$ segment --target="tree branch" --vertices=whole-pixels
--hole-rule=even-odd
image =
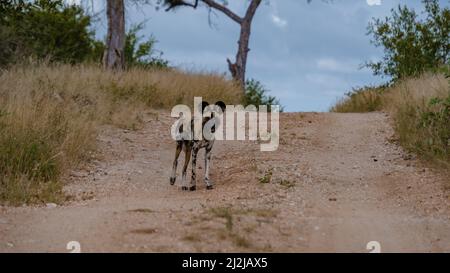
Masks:
[[[198,5],[198,0],[195,0],[194,4],[187,2],[186,2],[183,0],[173,0],[171,1],[166,1],[166,2],[169,6],[167,7],[165,11],[169,11],[174,8],[180,6],[188,6],[193,8],[196,9]]]
[[[245,16],[245,20],[247,20],[251,21],[255,14],[257,9],[261,2],[261,0],[252,0],[248,8]]]
[[[233,12],[224,5],[218,3],[213,0],[200,0],[203,2],[208,6],[211,8],[213,8],[220,11],[239,24],[241,24],[243,20],[243,18],[242,18]],[[260,2],[262,0],[256,0]]]

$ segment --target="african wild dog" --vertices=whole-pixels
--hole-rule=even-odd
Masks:
[[[199,140],[194,139],[193,135],[194,129],[194,119],[191,119],[190,126],[191,124],[191,130],[189,134],[190,137],[183,138],[176,141],[176,147],[175,158],[173,163],[172,174],[170,178],[170,184],[174,186],[176,179],[176,173],[179,156],[182,150],[185,152],[185,159],[182,171],[182,191],[196,191],[196,170],[197,156],[200,149],[205,148],[205,179],[206,189],[210,190],[213,189],[213,184],[209,178],[209,174],[211,159],[211,153],[214,143],[214,138],[205,138],[205,131],[204,133],[205,126],[210,126],[210,132],[214,134],[215,130],[218,126],[219,118],[215,116],[218,111],[213,111],[216,110],[206,102],[202,102],[201,108],[203,113],[208,106],[208,113],[212,113],[208,116],[202,118],[202,129],[203,137]],[[186,174],[188,165],[191,158],[192,154],[192,174],[189,188],[186,184]],[[214,105],[220,107],[220,112],[224,113],[226,106],[224,102],[219,101]],[[183,133],[183,126],[181,125],[178,130],[179,134]],[[214,120],[211,127],[211,123],[212,118]]]

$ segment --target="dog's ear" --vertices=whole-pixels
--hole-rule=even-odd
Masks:
[[[214,104],[218,106],[221,108],[222,112],[223,113],[224,113],[226,109],[226,105],[223,101],[219,101]]]
[[[202,114],[205,110],[205,108],[209,106],[209,103],[205,101],[203,101],[202,104],[201,108],[202,110]]]

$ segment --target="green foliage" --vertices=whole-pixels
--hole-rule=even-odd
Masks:
[[[162,58],[163,53],[155,49],[156,40],[152,35],[147,41],[142,41],[144,37],[139,36],[139,32],[143,30],[144,24],[140,23],[141,24],[134,25],[127,31],[125,41],[125,49],[124,47],[125,60],[127,67],[154,68],[160,69],[169,67],[169,62]],[[106,46],[103,41],[94,41],[92,44],[92,53],[89,59],[95,63],[101,62]]]
[[[445,158],[450,159],[450,92],[447,98],[431,98],[429,101],[429,106],[427,110],[421,113],[419,122],[417,130],[420,130],[425,138],[419,144],[417,142],[418,148],[434,155]]]
[[[128,32],[127,32],[125,44],[125,58],[127,65],[131,67],[135,66],[139,66],[147,68],[168,68],[168,61],[163,59],[162,58],[162,52],[156,51],[154,47],[157,41],[152,35],[147,41],[141,42],[143,36],[138,36],[138,32],[142,30],[144,26],[142,22],[140,24],[132,26]]]
[[[261,105],[265,105],[269,106],[274,105],[280,105],[279,99],[277,101],[276,97],[268,95],[269,90],[268,90],[258,81],[254,79],[251,79],[246,81],[246,85],[244,101],[245,105],[253,105],[257,107]],[[284,109],[280,106],[280,112]],[[268,107],[268,110],[270,110],[270,107]]]
[[[102,63],[103,61],[103,56],[106,49],[106,46],[104,42],[102,41],[96,40],[91,42],[91,52],[88,56],[86,60],[87,61],[93,63]]]
[[[264,176],[259,178],[259,182],[263,184],[267,184],[271,182],[272,180],[273,172],[273,168],[270,169],[269,169],[265,172]]]
[[[0,56],[9,56],[2,60],[0,65],[4,65],[8,63],[20,60],[20,58],[33,57],[39,59],[47,59],[50,61],[73,63],[81,62],[88,58],[92,51],[93,41],[93,33],[88,29],[91,23],[91,17],[85,14],[82,8],[76,5],[68,5],[62,0],[35,0],[33,1],[2,1],[0,16]]]
[[[406,77],[413,76],[417,76],[424,72],[449,63],[450,51],[450,11],[449,7],[441,8],[438,0],[421,0],[425,6],[425,13],[422,19],[414,10],[404,6],[400,6],[396,9],[392,9],[391,16],[383,19],[375,19],[368,25],[368,34],[373,36],[372,42],[375,46],[384,48],[384,55],[381,61],[377,62],[370,62],[365,65],[372,69],[375,75],[382,75],[392,77],[393,81]]]
[[[450,78],[450,65],[443,65],[445,66],[441,66],[437,68],[436,69],[431,71],[433,73],[437,74],[441,74],[445,76],[446,78]]]

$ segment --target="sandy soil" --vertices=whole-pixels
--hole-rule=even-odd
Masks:
[[[0,252],[68,252],[66,246],[69,241],[80,241],[82,252],[334,252],[368,252],[366,246],[369,241],[379,241],[382,252],[450,252],[450,179],[446,174],[426,166],[395,144],[387,116],[382,113],[361,114],[305,113],[287,113],[281,115],[281,137],[279,150],[275,152],[260,152],[258,143],[248,141],[217,142],[214,148],[211,176],[217,187],[212,191],[207,191],[199,175],[197,192],[181,192],[178,178],[176,186],[170,186],[169,181],[174,145],[168,134],[172,119],[164,111],[150,117],[143,129],[134,132],[105,127],[99,138],[99,153],[86,166],[68,175],[65,189],[71,200],[61,206],[0,207]],[[203,171],[203,153],[199,161],[199,173]]]

